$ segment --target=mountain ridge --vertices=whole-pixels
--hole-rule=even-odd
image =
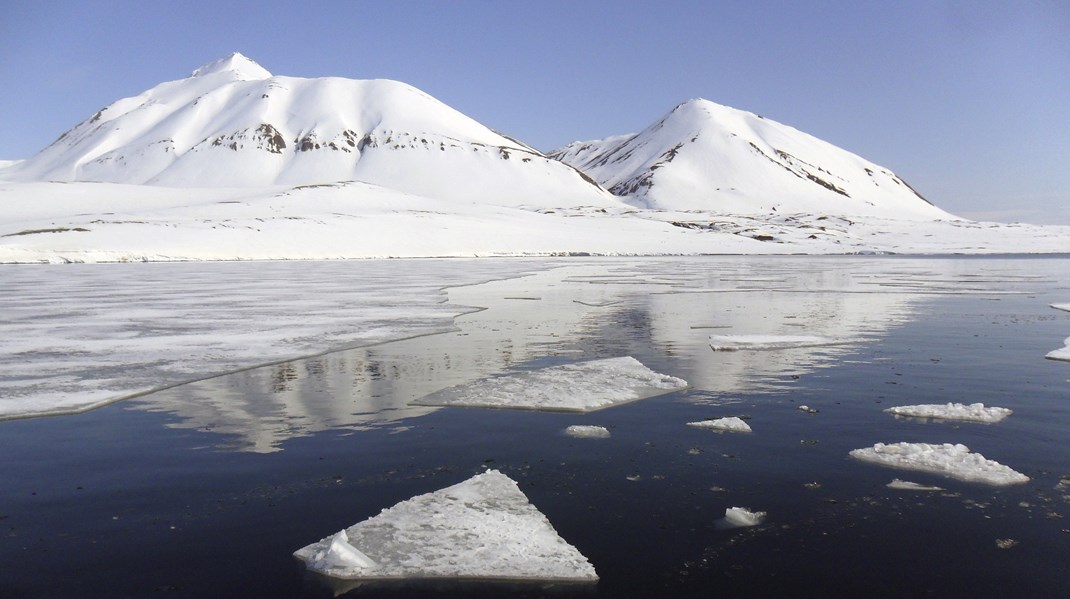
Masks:
[[[789,126],[755,114],[699,98],[683,102],[639,133],[615,136],[599,140],[575,142],[548,154],[588,173],[603,186],[630,203],[643,208],[669,210],[705,210],[748,213],[791,212],[892,215],[920,218],[955,218],[934,205],[888,169]]]
[[[72,128],[40,153],[7,169],[5,175],[15,181],[81,181],[181,187],[259,187],[325,184],[341,181],[356,180],[432,197],[510,205],[553,204],[615,206],[621,203],[586,176],[524,144],[496,132],[412,86],[388,79],[356,80],[332,77],[310,79],[276,76],[238,52],[195,69],[189,77],[160,84],[138,95],[118,100]]]

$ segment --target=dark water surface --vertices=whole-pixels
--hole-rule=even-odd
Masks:
[[[1070,334],[1070,315],[1048,305],[1070,301],[1069,259],[726,259],[608,263],[598,269],[456,290],[450,301],[489,308],[458,319],[459,331],[359,349],[213,379],[79,415],[0,422],[3,471],[0,490],[0,592],[2,597],[252,597],[329,596],[331,591],[291,557],[293,551],[407,498],[453,485],[491,466],[512,477],[563,538],[587,556],[602,578],[596,586],[513,585],[446,582],[358,587],[355,596],[516,596],[1064,597],[1070,594],[1070,477],[1070,405],[1070,364],[1043,359]],[[651,368],[692,382],[688,390],[583,415],[524,411],[408,407],[408,402],[441,388],[511,370],[631,354]],[[1027,485],[996,487],[862,464],[847,457],[851,449],[898,441],[959,443],[1030,476]],[[848,346],[776,352],[713,353],[705,342],[709,334],[828,334],[855,341]],[[1015,414],[997,425],[899,420],[881,411],[888,406],[954,401],[1009,407]],[[723,416],[748,416],[753,434],[716,434],[684,423]],[[728,529],[719,521],[733,505],[769,513],[758,527]],[[574,439],[561,433],[571,423],[608,426],[610,439]],[[894,491],[884,486],[895,477],[944,487],[944,493]]]

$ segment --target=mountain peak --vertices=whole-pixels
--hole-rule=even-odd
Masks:
[[[251,59],[238,52],[233,52],[227,56],[206,64],[193,71],[190,77],[202,77],[222,72],[231,72],[237,75],[237,80],[258,80],[271,78],[272,74]]]

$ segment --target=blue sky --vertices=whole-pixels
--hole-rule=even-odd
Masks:
[[[27,158],[103,106],[167,80],[182,78],[202,64],[238,50],[277,75],[397,79],[415,86],[489,126],[546,151],[577,139],[597,138],[641,130],[683,100],[699,97],[755,112],[827,140],[897,172],[934,203],[959,215],[1000,220],[1070,224],[1070,1],[1050,0],[1012,2],[915,0],[897,2],[821,1],[518,1],[264,2],[3,0],[0,39],[0,159]]]

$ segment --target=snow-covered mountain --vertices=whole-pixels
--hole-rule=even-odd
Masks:
[[[275,76],[242,54],[237,53],[199,68],[185,79],[163,83],[136,96],[118,100],[71,129],[37,155],[5,170],[4,178],[17,181],[89,181],[181,187],[253,187],[327,184],[354,179],[428,197],[509,205],[579,205],[616,206],[620,202],[576,170],[550,158],[536,150],[492,130],[413,87],[392,80],[356,80],[329,77],[313,79]]]
[[[238,53],[199,68],[185,79],[167,82],[101,109],[31,159],[0,162],[0,263],[564,255],[764,254],[1070,252],[1070,228],[980,223],[958,219],[929,204],[892,172],[787,126],[703,100],[688,101],[640,134],[572,145],[551,157],[494,131],[412,87],[392,80],[278,77]]]
[[[635,206],[665,210],[696,210],[740,214],[769,213],[790,213],[854,215],[931,219],[955,218],[934,206],[891,171],[798,130],[754,114],[701,99],[686,101],[640,133],[571,144],[550,155],[587,173],[605,187]]]

